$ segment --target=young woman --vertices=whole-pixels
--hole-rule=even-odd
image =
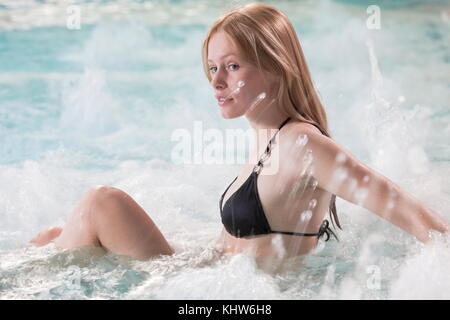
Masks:
[[[205,72],[215,92],[223,119],[230,119],[245,116],[255,133],[256,147],[251,151],[249,159],[259,159],[257,163],[249,160],[239,174],[226,189],[220,200],[220,212],[224,229],[219,239],[220,249],[223,253],[247,252],[257,257],[267,256],[290,257],[306,254],[316,247],[319,238],[334,235],[324,217],[329,210],[332,223],[340,227],[335,205],[336,196],[361,206],[392,223],[425,243],[432,243],[429,231],[447,232],[450,225],[436,213],[429,209],[390,180],[361,163],[347,150],[333,141],[328,130],[327,117],[316,92],[296,33],[285,14],[269,5],[253,3],[227,13],[214,23],[207,34],[203,44],[203,61]],[[30,243],[39,246],[53,241],[58,248],[74,248],[93,244],[115,253],[143,260],[159,255],[173,255],[174,250],[147,213],[126,193],[114,187],[102,186],[89,190],[75,207],[63,228],[55,227],[41,232]]]

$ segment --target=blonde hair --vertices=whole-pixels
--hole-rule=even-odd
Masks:
[[[219,31],[224,31],[236,45],[245,60],[252,62],[256,60],[256,66],[261,69],[276,77],[279,86],[276,98],[279,102],[282,112],[294,119],[314,125],[325,135],[331,139],[328,129],[327,116],[314,86],[301,46],[294,29],[287,16],[279,10],[266,4],[256,2],[235,9],[225,14],[214,22],[203,41],[202,56],[204,71],[209,81],[212,79],[207,61],[208,57],[208,44],[213,34]],[[330,203],[329,210],[331,219],[334,226],[333,216],[338,227],[342,229],[337,216],[335,201],[336,197],[333,193]]]

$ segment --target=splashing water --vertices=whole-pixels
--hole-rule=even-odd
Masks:
[[[359,299],[450,298],[450,249],[444,237],[436,236],[437,247],[424,247],[404,232],[355,205],[337,198],[337,210],[344,229],[340,234],[340,242],[320,242],[314,252],[304,258],[304,265],[274,276],[261,272],[255,260],[241,254],[230,257],[218,255],[212,245],[222,230],[217,206],[218,198],[237,168],[223,165],[182,166],[171,163],[171,132],[180,127],[190,128],[193,121],[203,119],[223,131],[234,122],[218,119],[211,105],[210,87],[205,79],[199,57],[199,48],[213,17],[219,17],[229,1],[174,1],[77,1],[83,14],[81,30],[68,30],[66,24],[67,2],[28,0],[1,7],[0,46],[9,50],[0,50],[0,180],[5,182],[0,188],[0,299]],[[439,211],[448,221],[449,159],[448,69],[450,44],[448,3],[406,0],[394,10],[382,7],[382,27],[386,32],[367,30],[365,20],[366,7],[355,0],[276,2],[276,6],[288,14],[300,36],[306,59],[318,86],[333,137],[371,167],[390,177],[423,202]],[[115,186],[127,192],[145,209],[177,252],[171,257],[159,257],[143,262],[112,254],[104,255],[95,248],[89,247],[60,252],[51,245],[39,248],[25,246],[38,231],[53,225],[63,225],[79,199],[90,188],[98,184]],[[392,189],[387,207],[395,211],[396,192]],[[251,107],[256,106],[268,97],[259,94]],[[283,253],[281,237],[277,237],[273,244]],[[311,200],[306,211],[319,206]],[[340,172],[336,177],[339,182],[348,173]],[[299,139],[297,147],[306,146],[306,140]],[[349,181],[349,187],[356,191],[356,182]],[[243,94],[238,82],[235,94]],[[339,48],[330,56],[329,48]]]
[[[230,93],[230,94],[225,97],[225,101],[226,100],[232,97],[240,92],[241,88],[245,85],[245,81],[241,80],[237,82],[237,88]]]
[[[260,102],[266,98],[266,94],[267,93],[263,92],[261,93],[260,93],[252,103],[249,108],[247,112],[249,112],[255,108]]]

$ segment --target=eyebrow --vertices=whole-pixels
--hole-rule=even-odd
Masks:
[[[219,58],[222,59],[228,56],[235,55],[234,53],[230,53],[225,55],[224,55],[221,57]],[[212,60],[208,59],[208,62],[212,62]]]

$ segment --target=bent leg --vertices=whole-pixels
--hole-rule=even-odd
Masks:
[[[55,241],[55,245],[60,248],[74,248],[92,244],[103,247],[108,250],[117,254],[129,256],[136,259],[145,260],[160,254],[168,255],[175,253],[156,225],[144,210],[126,193],[116,188],[103,186],[89,191],[77,205],[60,235]]]

